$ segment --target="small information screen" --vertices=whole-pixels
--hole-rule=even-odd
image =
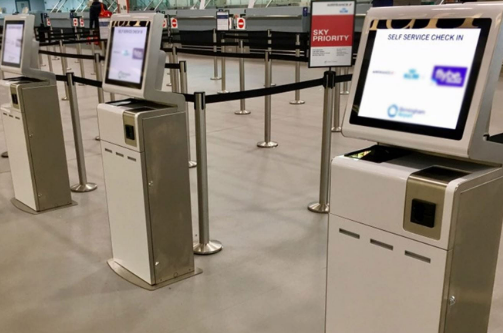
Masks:
[[[2,51],[2,65],[16,67],[20,67],[21,63],[22,49],[24,26],[24,22],[20,21],[7,21],[5,25],[4,40],[4,47]]]
[[[353,123],[429,135],[460,139],[463,132],[473,93],[488,32],[482,30],[485,25],[466,27],[449,27],[448,21],[443,23],[450,28],[392,29],[386,28],[373,30],[369,38],[350,120]]]
[[[217,31],[228,31],[229,29],[229,12],[225,11],[221,11],[216,13],[216,19],[217,27]]]
[[[111,44],[106,77],[106,83],[131,87],[140,89],[143,81],[143,73],[145,65],[148,35],[149,31],[147,26],[135,26],[131,27],[125,26],[118,26],[112,28]]]

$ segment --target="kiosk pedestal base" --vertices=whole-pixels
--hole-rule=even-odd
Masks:
[[[114,272],[125,280],[137,286],[147,290],[152,291],[175,283],[202,273],[202,269],[195,268],[194,272],[188,273],[155,285],[151,285],[146,282],[135,275],[117,263],[113,259],[109,259],[107,262],[109,266]]]
[[[11,198],[11,203],[17,208],[22,211],[33,215],[37,215],[43,213],[56,210],[58,209],[65,208],[71,206],[76,206],[78,202],[72,201],[72,203],[71,204],[45,210],[41,211],[36,211],[14,198]]]

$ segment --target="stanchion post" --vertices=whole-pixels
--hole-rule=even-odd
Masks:
[[[195,92],[195,114],[196,136],[196,157],[199,164],[197,170],[198,203],[199,235],[199,242],[194,244],[193,249],[195,254],[204,255],[208,255],[216,253],[222,250],[222,244],[218,241],[214,240],[210,240],[209,219],[208,184],[207,157],[206,126],[206,117],[205,92]]]
[[[214,59],[214,73],[212,78],[210,79],[213,80],[221,80],[221,77],[218,76],[218,58],[215,54],[213,61]],[[217,45],[217,34],[216,29],[213,29],[213,44],[214,42],[213,50],[216,55],[218,50],[216,43]]]
[[[335,73],[331,71],[324,72],[324,94],[323,115],[322,136],[321,159],[320,178],[319,197],[319,201],[308,205],[308,210],[312,212],[326,214],[329,212],[329,200],[330,178],[331,141],[331,131],[332,111],[334,103],[335,77]]]
[[[292,105],[300,105],[305,104],[305,101],[301,100],[300,97],[300,90],[295,90],[295,99],[289,103]],[[298,60],[295,64],[295,82],[298,83],[300,82],[300,76],[301,64]],[[295,42],[296,48],[296,57],[299,58],[300,56],[300,44],[301,46],[300,39],[300,34],[296,34],[296,44]]]
[[[340,89],[341,84],[336,82],[335,87],[334,95],[333,120],[333,124],[331,130],[333,132],[341,132],[340,119],[340,104],[341,97],[340,99],[341,94]],[[341,73],[340,69],[336,68],[335,74],[333,75],[337,75]]]
[[[47,55],[47,60],[49,67],[49,71],[52,72],[53,72],[53,67],[52,60],[50,55]],[[48,42],[50,41],[49,36],[50,35],[46,32],[45,34],[46,38],[45,38]],[[46,49],[48,51],[50,51],[50,46],[47,46]]]
[[[170,73],[172,72],[173,74],[171,84],[172,82],[172,92],[174,92],[179,93],[180,91],[179,71],[175,69],[176,70],[171,70]],[[172,63],[177,64],[178,64],[178,57],[176,47],[177,46],[173,45],[172,50]]]
[[[51,37],[50,41],[52,41],[53,37],[55,40],[56,38],[54,38],[53,31],[52,25],[50,28],[50,33]],[[53,45],[53,52],[57,52],[56,45]],[[56,56],[54,56],[53,58],[54,60],[58,60],[60,59]]]
[[[266,95],[265,98],[264,126],[264,141],[256,143],[259,148],[273,148],[278,146],[278,142],[271,141],[271,127],[272,123],[271,100],[271,95]],[[265,51],[265,87],[270,89],[271,85],[271,69],[272,65],[270,57],[270,51]]]
[[[95,30],[93,30],[91,34],[92,35],[91,42],[91,54],[94,56],[96,54],[95,49],[95,42],[94,40],[96,39]],[[92,72],[91,75],[96,75],[96,73],[94,72]]]
[[[267,51],[269,52],[269,56],[271,56],[272,52],[272,34],[270,28],[268,31],[267,29],[268,41],[267,39],[268,46]],[[271,82],[270,86],[276,86],[276,84],[274,83],[272,83],[272,60],[269,61],[271,61],[270,66],[270,72]]]
[[[181,61],[179,62],[180,68],[180,83],[181,93],[184,94],[188,94],[187,66],[186,61]],[[188,157],[188,164],[189,168],[192,168],[197,166],[197,162],[192,160],[191,158],[190,137],[190,132],[189,111],[188,104],[187,102],[185,103],[186,107],[186,117],[187,135]]]
[[[111,101],[115,101],[116,99],[115,93],[110,93],[110,99]]]
[[[82,134],[78,104],[76,89],[73,77],[73,72],[66,72],[67,81],[66,84],[68,88],[69,94],[70,107],[76,154],[79,179],[79,183],[71,186],[71,191],[76,192],[87,192],[95,190],[98,186],[96,184],[88,182],[87,179],[84,151],[82,139]]]
[[[216,93],[221,94],[225,94],[230,92],[226,89],[226,59],[224,55],[222,55],[221,60],[221,90]],[[225,48],[224,43],[225,43],[225,39],[223,39],[221,40],[222,44],[221,49],[222,53],[225,52]]]
[[[83,59],[78,59],[79,64],[80,68],[81,77],[84,78],[85,78],[85,71],[84,66]],[[80,42],[77,45],[77,51],[78,55],[82,55],[82,50]],[[77,34],[77,40],[80,41],[80,34]],[[84,84],[79,84],[82,85]]]
[[[72,71],[72,69],[73,68],[69,67],[67,58],[63,56],[61,57],[64,58],[65,61],[66,71]],[[66,54],[66,47],[63,41],[62,40],[60,45],[61,47],[61,52]]]
[[[240,88],[240,92],[245,91],[245,61],[243,56],[239,60],[239,70]],[[241,99],[240,102],[240,110],[235,112],[236,115],[247,115],[251,113],[250,111],[246,110],[245,99]],[[240,53],[243,54],[244,52],[244,44],[243,40],[239,40],[239,45]]]
[[[62,74],[65,75],[66,75],[67,71],[66,56],[65,58],[62,54],[61,56]],[[65,97],[61,98],[61,100],[66,101],[68,100],[68,96],[69,94],[68,89],[68,85],[65,85]],[[63,42],[61,39],[59,42],[60,53],[64,54],[63,53]]]
[[[348,95],[349,93],[349,81],[346,81],[342,83],[341,88],[341,94],[344,95]],[[346,67],[342,68],[342,75],[346,75],[349,74],[349,67]]]
[[[102,77],[100,59],[100,54],[95,52],[94,57],[94,68],[96,75],[96,80],[102,82]],[[100,87],[97,88],[98,96],[98,102],[100,103],[104,103],[105,101],[103,89]]]

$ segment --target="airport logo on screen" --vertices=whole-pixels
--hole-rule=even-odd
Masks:
[[[388,117],[392,119],[397,117],[406,118],[412,118],[417,115],[424,115],[425,111],[423,110],[399,106],[395,104],[391,104],[393,105],[390,105],[387,111]]]
[[[437,83],[436,84],[440,86],[459,87],[463,87],[467,71],[466,67],[437,66],[435,65],[432,76],[432,80]]]

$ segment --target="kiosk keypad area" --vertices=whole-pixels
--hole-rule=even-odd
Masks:
[[[388,8],[371,9],[367,14],[342,131],[345,136],[369,140],[379,144],[334,158],[332,165],[328,251],[326,332],[377,333],[430,333],[437,332],[462,333],[487,332],[503,218],[503,168],[503,146],[490,139],[489,124],[492,100],[503,58],[503,37],[500,32],[503,6],[496,4],[465,4],[461,5]]]
[[[6,17],[4,23],[4,35],[2,49],[1,68],[3,72],[16,74],[21,76],[3,80],[0,84],[10,91],[11,102],[1,106],[1,113],[4,125],[11,172],[15,196],[12,202],[15,206],[22,210],[33,214],[61,207],[72,205],[66,156],[60,110],[57,89],[54,74],[40,71],[38,67],[38,43],[34,39],[34,15],[17,15]]]

